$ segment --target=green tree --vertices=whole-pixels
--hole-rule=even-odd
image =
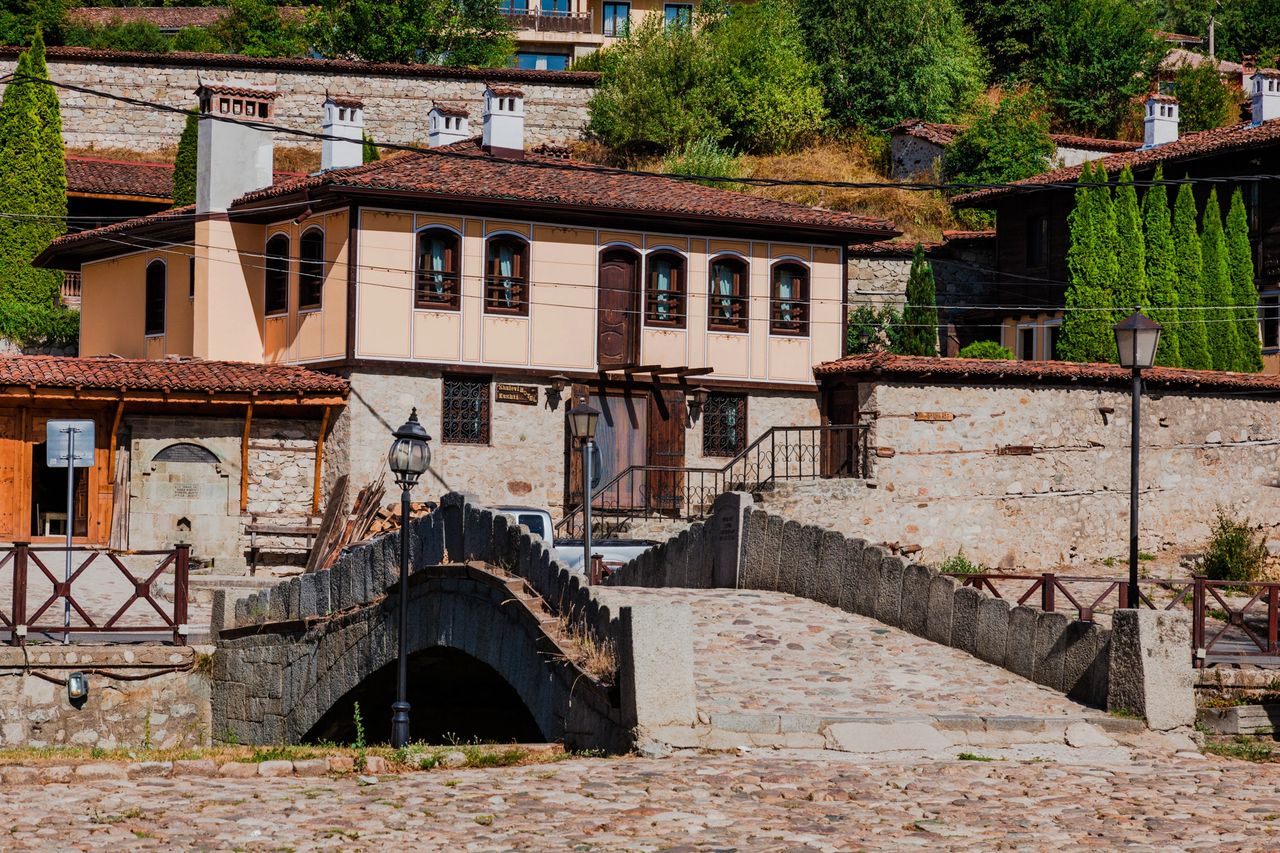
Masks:
[[[903,355],[936,356],[938,347],[938,314],[936,302],[936,284],[931,266],[925,258],[922,244],[916,243],[906,289],[906,302],[902,317],[902,326],[895,351]]]
[[[1148,306],[1150,298],[1146,273],[1146,250],[1142,227],[1142,217],[1131,170],[1127,164],[1121,172],[1115,194],[1115,216],[1117,275],[1114,291],[1117,316],[1127,316],[1127,312],[1134,306]]]
[[[1207,62],[1199,66],[1184,66],[1177,71],[1174,78],[1175,93],[1179,102],[1179,132],[1184,133],[1213,129],[1236,123],[1239,118],[1239,92],[1224,82],[1214,66]]]
[[[67,45],[90,47],[96,49],[159,53],[167,52],[170,48],[170,39],[160,31],[156,25],[145,21],[136,21],[103,26],[68,26],[63,29],[63,43]]]
[[[1036,56],[1051,17],[1053,4],[1048,0],[969,0],[960,6],[967,21],[990,59],[992,76],[999,80],[1022,79],[1025,65]]]
[[[173,176],[173,201],[175,207],[194,204],[196,200],[198,139],[198,114],[193,110],[187,118],[177,146]]]
[[[1184,368],[1206,370],[1213,368],[1205,322],[1205,303],[1202,287],[1202,245],[1196,229],[1196,205],[1190,184],[1182,183],[1177,191],[1172,220],[1172,227],[1178,285],[1178,313],[1181,324],[1179,338],[1181,361]]]
[[[206,28],[197,26],[189,26],[181,29],[174,34],[170,42],[170,50],[180,52],[207,53],[226,53],[226,47],[221,40]]]
[[[381,157],[379,150],[373,138],[366,132],[362,134],[362,162],[367,163],[379,161]]]
[[[1032,90],[1006,96],[994,109],[987,106],[981,108],[978,117],[948,145],[943,156],[943,171],[948,181],[971,184],[1002,183],[1026,178],[1050,170],[1056,148],[1049,132],[1049,118],[1040,94]]]
[[[1237,187],[1232,195],[1226,226],[1226,248],[1233,301],[1239,322],[1238,337],[1240,358],[1236,369],[1242,372],[1258,372],[1263,368],[1258,322],[1258,292],[1254,281],[1255,273],[1249,234],[1248,220],[1241,190]]]
[[[11,215],[0,219],[0,303],[23,303],[53,310],[62,276],[59,271],[34,268],[30,263],[56,237],[64,232],[67,212],[65,158],[57,93],[50,86],[22,78],[48,78],[43,37],[37,28],[30,50],[21,54],[15,71],[16,79],[8,85],[0,102],[0,209]]]
[[[1103,283],[1103,256],[1110,253],[1114,259],[1114,247],[1106,244],[1098,222],[1108,216],[1108,211],[1095,209],[1108,204],[1099,191],[1099,186],[1106,192],[1105,173],[1100,166],[1096,175],[1091,165],[1086,163],[1081,173],[1075,195],[1075,203],[1068,217],[1069,239],[1067,258],[1069,282],[1065,297],[1065,313],[1057,348],[1057,357],[1063,360],[1081,362],[1109,362],[1116,358],[1112,320],[1113,298],[1110,287]]]
[[[1202,266],[1202,293],[1207,307],[1205,321],[1210,357],[1214,370],[1236,370],[1240,360],[1240,350],[1237,315],[1235,309],[1219,200],[1216,187],[1211,190],[1202,215],[1201,224]]]
[[[210,34],[225,46],[227,52],[249,56],[272,57],[297,57],[306,55],[308,46],[304,28],[298,21],[281,14],[280,8],[265,0],[227,0],[228,14],[209,28]]]
[[[1153,178],[1154,184],[1147,189],[1142,201],[1147,285],[1149,297],[1144,307],[1149,309],[1150,316],[1163,325],[1156,362],[1159,366],[1182,367],[1179,341],[1181,328],[1178,309],[1178,277],[1167,191],[1163,181],[1163,166],[1157,166]]]
[[[1129,0],[1063,0],[1056,4],[1043,44],[1029,76],[1048,92],[1051,104],[1064,123],[1080,131],[1093,134],[1114,133],[1128,115],[1132,100],[1146,90],[1164,47],[1153,35],[1151,6]]]
[[[847,351],[850,355],[895,350],[898,335],[901,330],[901,315],[890,304],[878,307],[863,303],[851,309],[848,316],[847,333]]]
[[[651,14],[622,41],[603,52],[598,62],[603,78],[591,102],[590,132],[625,156],[668,152],[694,144],[761,153],[782,151],[818,134],[823,122],[822,96],[805,53],[792,7],[784,0],[764,0],[755,4],[735,7],[730,15],[716,9],[698,14],[691,26],[668,26],[659,14]]]
[[[499,0],[403,0],[394,4],[377,0],[323,0],[320,5],[311,9],[307,17],[307,29],[312,45],[323,55],[334,58],[355,58],[372,62],[424,63],[454,66],[498,67],[506,64],[516,48],[511,23],[501,13]]]
[[[1112,308],[1116,306],[1116,296],[1122,291],[1119,237],[1117,226],[1117,208],[1109,182],[1109,177],[1104,167],[1098,165],[1093,171],[1091,193],[1093,197],[1089,208],[1090,226],[1094,234],[1094,282],[1110,296]],[[1105,318],[1108,323],[1113,323],[1118,318],[1114,315]]]
[[[64,0],[5,0],[0,6],[0,44],[11,45],[31,44],[37,33],[54,35],[58,33],[69,3]]]
[[[937,122],[952,121],[966,112],[983,90],[987,67],[979,44],[958,11],[954,0],[795,0],[811,58],[816,63],[831,117],[840,125],[883,130],[910,116]]]
[[[1218,54],[1220,58],[1239,60],[1245,54],[1255,54],[1262,58],[1274,57],[1280,53],[1280,5],[1271,0],[1228,0],[1217,12],[1219,24],[1216,30]]]

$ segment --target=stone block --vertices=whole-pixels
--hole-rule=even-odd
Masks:
[[[1097,707],[1106,707],[1109,672],[1109,653],[1110,631],[1093,622],[1074,621],[1067,627],[1064,662],[1063,689],[1073,700]]]
[[[747,515],[753,505],[752,496],[746,492],[728,492],[719,496],[713,504],[710,527],[714,534],[708,534],[706,552],[709,558],[709,585],[716,588],[736,588],[740,586],[740,577],[743,572],[743,548],[747,531]]]
[[[1065,654],[1065,638],[1067,627],[1071,620],[1066,614],[1058,612],[1047,613],[1041,612],[1038,617],[1035,636],[1035,658],[1034,681],[1045,686],[1062,692]]]
[[[762,589],[777,591],[781,589],[781,568],[783,536],[785,525],[783,518],[773,515],[769,515],[767,520],[766,547],[761,571]]]
[[[482,540],[487,540],[488,531],[481,531],[481,508],[477,505],[468,505],[465,510],[465,523],[463,537],[462,553],[460,563],[478,558],[482,548]]]
[[[317,584],[317,576],[313,573],[308,573],[300,576],[299,599],[299,608],[298,617],[303,619],[317,615],[317,596],[316,592]]]
[[[331,593],[331,581],[329,569],[313,573],[315,578],[313,590],[315,597],[315,611],[317,615],[324,616],[331,612],[332,606],[330,597]]]
[[[1194,691],[1195,674],[1191,664],[1191,615],[1185,612],[1121,609],[1113,613],[1109,663],[1107,709],[1142,715],[1151,729],[1164,730],[1193,725],[1196,714]]]
[[[234,620],[234,603],[231,607],[232,613],[228,614],[227,589],[218,589],[213,592],[210,623],[210,643],[216,645],[222,630],[228,627],[228,615]]]
[[[290,776],[293,774],[293,762],[285,760],[270,760],[258,763],[257,767],[258,775],[262,777],[272,778]]]
[[[686,544],[684,557],[683,586],[687,588],[706,588],[710,586],[710,578],[703,575],[707,568],[705,557],[706,549],[705,533],[704,524],[695,521],[686,531]]]
[[[286,618],[291,620],[299,618],[301,603],[301,577],[296,576],[289,579],[287,586]]]
[[[806,525],[802,528],[799,543],[799,549],[793,561],[793,572],[796,577],[794,595],[814,601],[816,596],[819,559],[819,550],[823,529],[815,525]]]
[[[696,721],[692,610],[687,605],[667,603],[646,603],[621,607],[619,624],[619,678],[624,726],[649,728],[671,725],[693,725]]]
[[[874,618],[883,623],[895,627],[900,625],[902,592],[906,563],[901,556],[888,556],[881,560]]]
[[[916,563],[907,566],[904,571],[902,587],[900,627],[918,636],[926,637],[929,605],[929,590],[931,582],[936,573],[932,568]]]
[[[266,621],[274,623],[288,620],[288,596],[287,581],[263,591],[269,595]]]
[[[325,776],[329,771],[329,766],[328,761],[324,758],[316,758],[314,759],[307,759],[297,760],[293,762],[293,769],[296,774],[301,777],[314,777]]]
[[[1036,629],[1040,611],[1026,606],[1011,607],[1009,614],[1005,657],[1002,664],[1004,668],[1028,680],[1034,679],[1035,669]]]
[[[340,557],[332,566],[329,571],[330,591],[329,597],[331,609],[336,612],[352,606],[351,591],[350,568],[349,561],[344,557]]]
[[[766,555],[768,548],[768,514],[761,510],[751,509],[746,513],[745,524],[745,531],[742,542],[742,553],[740,559],[742,569],[739,579],[739,587],[747,589],[766,589],[763,568],[766,562]]]
[[[180,760],[173,761],[173,775],[208,777],[216,776],[218,771],[216,763],[210,759]]]
[[[952,628],[950,645],[954,648],[976,655],[977,648],[978,608],[983,596],[977,589],[970,587],[960,587],[955,592],[953,599]]]
[[[825,731],[827,749],[857,753],[875,753],[905,751],[936,751],[948,748],[952,744],[948,738],[927,722],[843,722],[829,725]]]
[[[444,536],[445,556],[448,562],[457,563],[464,562],[466,515],[467,504],[473,500],[471,496],[464,493],[452,492],[442,496],[438,511],[440,513]]]
[[[855,602],[860,575],[864,552],[868,545],[865,539],[846,537],[845,546],[845,564],[842,570],[839,607],[848,612],[855,612]]]
[[[509,531],[510,517],[501,513],[495,513],[492,522],[492,537],[487,560],[492,564],[500,567],[509,572],[516,572],[516,554],[511,548]]]
[[[673,588],[684,587],[684,569],[689,537],[687,529],[668,542],[660,576],[658,586],[666,588]]]
[[[782,524],[780,553],[778,566],[776,590],[785,593],[796,594],[799,580],[798,562],[801,556],[804,527],[796,521],[788,520]]]
[[[83,764],[74,768],[74,777],[79,780],[124,780],[129,777],[125,766],[117,764],[96,763],[94,764]]]
[[[241,626],[249,624],[249,606],[252,596],[239,598],[235,601],[234,608],[235,617],[234,626]]]
[[[880,576],[880,563],[889,554],[883,547],[869,545],[863,549],[862,560],[856,567],[856,579],[854,591],[854,613],[872,618],[875,614]]]
[[[991,597],[984,598],[979,602],[977,618],[976,653],[978,658],[1001,667],[1006,657],[1010,607],[1009,602],[1003,599]]]
[[[428,566],[437,565],[444,562],[444,536],[443,525],[438,522],[437,514],[433,513],[432,515],[418,520],[418,528],[421,543],[420,558],[421,565]]]
[[[532,536],[523,525],[518,528],[519,534],[515,544],[515,560],[514,571],[521,577],[528,579],[532,576],[530,561],[530,557],[532,545]]]
[[[816,586],[814,596],[815,600],[833,607],[839,607],[846,561],[846,540],[841,534],[828,530],[823,532],[820,538],[818,552]]]

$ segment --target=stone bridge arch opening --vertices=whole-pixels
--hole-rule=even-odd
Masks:
[[[411,706],[411,739],[431,743],[470,742],[539,742],[547,739],[516,690],[494,668],[456,648],[432,647],[408,655],[408,700]],[[367,743],[390,742],[391,705],[396,695],[396,662],[392,659],[338,699],[303,737],[304,742],[355,743],[355,706],[358,702]]]

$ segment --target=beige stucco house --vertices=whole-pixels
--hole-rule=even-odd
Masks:
[[[599,434],[604,479],[632,465],[722,465],[771,426],[823,422],[812,366],[844,355],[847,246],[896,235],[888,222],[572,161],[561,151],[524,147],[522,92],[493,85],[486,93],[483,131],[473,138],[464,114],[440,103],[431,112],[431,149],[360,165],[363,107],[334,97],[326,103],[324,170],[271,185],[272,92],[210,83],[201,89],[198,204],[59,238],[39,262],[83,273],[82,355],[114,354],[152,359],[176,356],[309,366],[350,379],[349,405],[328,424],[324,479],[349,474],[354,489],[382,471],[390,435],[415,406],[433,438],[434,474],[419,486],[425,496],[445,488],[469,491],[494,504],[540,504],[558,512],[573,500],[574,464],[564,418],[573,394],[587,396],[604,411]]]

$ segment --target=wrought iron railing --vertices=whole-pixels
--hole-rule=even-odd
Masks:
[[[58,546],[33,546],[20,542],[0,550],[0,574],[7,570],[10,578],[7,601],[3,600],[4,585],[0,582],[0,634],[7,633],[10,645],[24,645],[31,636],[59,637],[65,634],[127,634],[145,638],[155,635],[172,639],[173,644],[186,645],[188,631],[189,545],[179,545],[169,551],[132,551],[132,557],[157,558],[157,564],[143,577],[135,576],[117,554],[81,548],[72,548],[72,573],[67,580],[62,560],[67,550]],[[167,608],[161,605],[157,583],[172,574],[172,604]],[[64,603],[71,608],[71,624],[64,626]]]
[[[869,461],[867,425],[843,425],[772,427],[722,467],[711,467],[639,465],[626,468],[592,492],[593,532],[604,537],[616,534],[638,519],[665,518],[676,520],[697,520],[705,518],[717,496],[728,491],[761,492],[779,481],[866,477]],[[556,525],[556,535],[570,538],[582,536],[582,508],[579,504]]]
[[[592,33],[591,12],[564,12],[551,9],[542,9],[531,6],[525,9],[504,9],[503,14],[517,30],[532,30],[542,32],[571,33]]]
[[[1197,668],[1215,664],[1280,665],[1280,582],[1214,581],[1200,576],[1180,579],[1143,578],[1139,580],[1140,607],[1171,610],[1190,608],[1192,612],[1192,659]],[[954,575],[963,585],[974,587],[1017,604],[1036,606],[1047,612],[1073,610],[1080,621],[1093,621],[1097,611],[1128,607],[1128,579],[1058,575],[1054,573],[1030,574],[983,573]],[[1156,600],[1157,589],[1168,595],[1168,600]]]

